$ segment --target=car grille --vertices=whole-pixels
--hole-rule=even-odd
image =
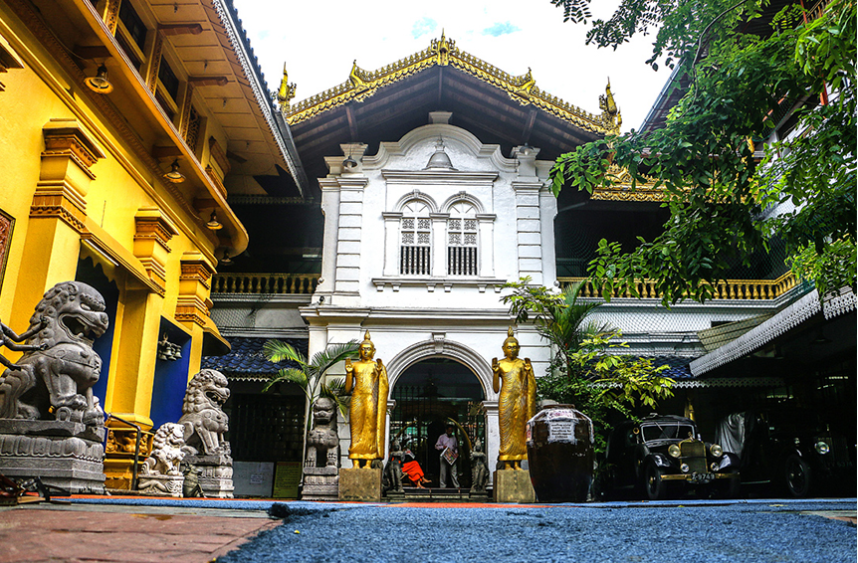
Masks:
[[[829,453],[821,457],[823,464],[832,470],[837,469],[851,468],[855,466],[854,452],[854,448],[850,445],[848,440],[842,437],[824,437],[823,440],[830,444],[830,449]]]
[[[688,465],[691,473],[703,473],[707,472],[705,449],[704,442],[695,441],[691,442],[680,442],[681,454],[681,460]]]

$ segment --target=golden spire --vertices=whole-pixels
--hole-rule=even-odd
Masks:
[[[353,62],[353,66],[350,72],[349,77],[349,81],[354,89],[362,90],[367,88],[368,86],[363,76],[364,72],[356,63],[356,58]]]
[[[288,83],[288,73],[286,68],[286,64],[284,61],[283,75],[277,95],[277,99],[279,103],[288,105],[291,99],[295,97],[296,84],[292,83]]]
[[[599,97],[599,106],[603,111],[601,117],[603,125],[611,134],[619,134],[622,123],[622,119],[621,114],[616,104],[611,89],[610,80],[608,77],[608,82],[606,88],[606,94]]]
[[[449,63],[449,57],[451,49],[453,49],[455,42],[453,41],[448,41],[445,35],[445,32],[442,28],[442,35],[440,40],[432,40],[430,47],[431,51],[435,54],[436,62],[439,66],[447,66]]]

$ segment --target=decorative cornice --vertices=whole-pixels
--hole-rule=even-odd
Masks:
[[[335,87],[293,105],[281,104],[281,109],[289,125],[293,125],[350,102],[360,102],[374,95],[379,89],[434,66],[452,66],[506,92],[512,99],[525,106],[531,104],[585,130],[600,134],[611,132],[605,128],[602,117],[591,114],[539,89],[529,69],[525,75],[513,76],[476,57],[461,50],[442,33],[441,40],[433,39],[428,48],[370,73],[354,64],[347,81]]]
[[[178,231],[160,210],[160,209],[152,207],[141,207],[135,216],[136,232],[134,236],[134,240],[150,239],[155,241],[167,252],[172,252],[168,244],[171,238],[177,235]]]
[[[611,187],[598,187],[594,189],[590,199],[596,200],[617,201],[660,202],[664,200],[664,192],[662,188],[655,186],[657,179],[653,177],[644,175],[645,183],[635,182],[633,187],[633,178],[627,169],[622,168],[615,164],[611,164],[608,168],[606,175],[612,182]]]

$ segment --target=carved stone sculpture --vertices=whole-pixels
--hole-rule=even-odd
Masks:
[[[336,500],[338,495],[339,443],[336,406],[333,400],[325,397],[318,397],[313,406],[313,416],[314,428],[310,432],[307,439],[307,452],[304,464],[302,498],[306,500]]]
[[[204,497],[206,496],[201,487],[199,478],[200,472],[196,467],[187,462],[183,461],[181,467],[184,478],[182,494],[186,498],[191,498]]]
[[[313,415],[314,428],[310,432],[307,439],[307,453],[304,465],[308,467],[339,467],[339,440],[337,430],[336,405],[330,398],[320,397],[314,402]]]
[[[160,427],[154,435],[152,452],[141,467],[141,476],[138,488],[141,493],[157,495],[167,495],[175,497],[182,497],[184,478],[180,466],[185,454],[182,449],[185,444],[183,437],[184,428],[181,424],[167,423]]]
[[[514,335],[512,327],[510,327],[502,348],[506,356],[498,362],[497,358],[492,359],[493,379],[494,392],[500,391],[498,406],[500,441],[498,461],[513,469],[521,470],[520,462],[527,458],[526,439],[526,422],[535,415],[536,397],[536,384],[533,369],[529,358],[523,360],[517,358],[520,348],[519,344]],[[500,380],[502,384],[499,389]]]
[[[221,408],[230,396],[227,379],[223,374],[215,370],[203,369],[189,382],[183,405],[183,415],[178,422],[184,426],[184,439],[188,450],[193,454],[202,454],[212,456],[231,454],[229,444],[224,438],[224,433],[228,431],[228,418]]]
[[[102,362],[100,357],[92,348],[92,341],[107,330],[109,323],[103,298],[93,287],[81,282],[62,282],[49,290],[37,306],[26,334],[31,333],[27,345],[32,347],[0,380],[0,418],[32,420],[56,420],[99,424],[103,426],[103,412],[94,399],[91,388],[99,379]]]
[[[230,394],[226,377],[216,370],[204,369],[195,375],[189,383],[183,405],[183,414],[178,423],[183,426],[184,448],[186,460],[200,470],[199,484],[207,497],[232,498],[234,488],[232,480],[233,470],[229,444],[224,437],[224,433],[228,431],[228,418],[222,408]]]
[[[470,454],[472,473],[472,482],[471,493],[485,493],[487,486],[489,474],[488,473],[488,467],[486,461],[486,454],[483,450],[481,441],[478,437],[474,443],[473,449]]]
[[[349,418],[351,441],[349,456],[353,461],[355,467],[370,467],[374,461],[383,459],[386,410],[389,386],[386,370],[381,360],[373,361],[375,348],[370,338],[370,333],[366,330],[365,337],[359,348],[360,360],[354,363],[347,359],[345,368],[346,374],[345,393],[352,393]]]
[[[384,488],[387,492],[404,493],[402,479],[402,472],[401,465],[403,460],[404,454],[402,450],[398,439],[394,438],[391,443],[389,460],[385,468],[383,477],[384,483]]]
[[[91,389],[100,377],[102,361],[92,347],[93,340],[104,333],[109,325],[104,299],[95,289],[85,283],[72,281],[59,283],[44,294],[30,320],[30,327],[20,336],[7,327],[2,327],[4,345],[26,352],[17,363],[2,361],[9,368],[0,378],[0,469],[6,476],[25,477],[39,476],[45,483],[78,492],[102,492],[104,485],[103,460],[104,414]],[[22,347],[11,343],[25,337],[28,343]]]

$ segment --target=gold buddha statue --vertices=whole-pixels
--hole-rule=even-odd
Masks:
[[[353,363],[347,358],[345,366],[346,374],[345,393],[352,392],[350,404],[349,420],[351,440],[348,457],[352,459],[355,467],[369,467],[374,460],[383,459],[386,415],[389,386],[386,370],[381,360],[373,361],[375,350],[369,334],[367,330],[359,348],[360,361]]]
[[[492,363],[494,392],[500,391],[498,408],[499,416],[500,446],[498,460],[504,463],[505,468],[521,469],[521,460],[527,459],[526,438],[526,423],[536,413],[536,382],[530,358],[518,359],[520,347],[511,327],[502,348],[506,357],[502,359],[493,358]],[[503,381],[499,390],[499,380]]]

